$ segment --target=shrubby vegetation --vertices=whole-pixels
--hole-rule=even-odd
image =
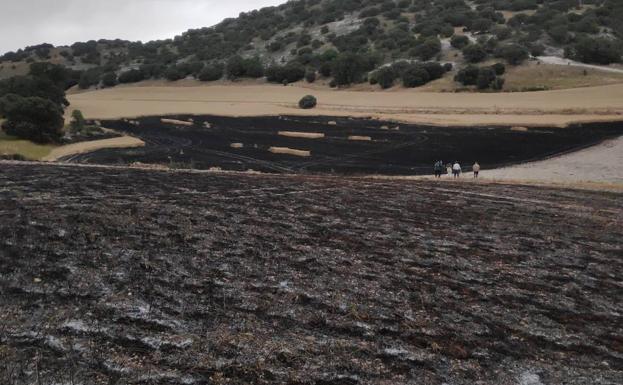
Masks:
[[[294,0],[278,6],[242,13],[236,18],[228,19],[213,27],[190,30],[172,39],[144,43],[119,40],[103,40],[74,43],[71,47],[56,48],[48,43],[4,54],[0,60],[9,62],[46,60],[57,55],[78,68],[90,67],[82,72],[69,74],[67,81],[82,88],[97,87],[111,87],[118,83],[130,83],[148,79],[167,79],[173,81],[191,76],[203,81],[215,81],[225,76],[230,79],[267,77],[270,82],[287,83],[300,80],[315,81],[315,76],[332,78],[331,85],[342,86],[369,80],[387,88],[399,78],[406,84],[420,84],[426,76],[419,68],[409,68],[407,81],[394,71],[380,66],[402,60],[439,61],[443,39],[450,38],[450,46],[461,51],[467,63],[480,63],[493,57],[503,59],[510,65],[520,64],[531,55],[543,55],[549,47],[563,48],[567,57],[585,62],[605,64],[621,61],[623,30],[623,2],[616,0],[584,0],[593,6],[577,12],[577,0],[477,0],[468,4],[465,0]],[[345,31],[328,23],[359,17],[358,27]],[[530,10],[534,13],[516,13],[507,22],[500,11],[519,11]],[[456,27],[462,30],[472,38],[460,34],[454,35]],[[376,79],[367,77],[372,70]]]
[[[26,97],[14,94],[9,94],[0,98],[0,107],[2,114],[6,119],[2,127],[5,132],[10,135],[40,143],[58,142],[61,138],[63,134],[64,121],[63,114],[63,108],[59,105],[48,99],[36,96]]]
[[[315,108],[317,104],[317,100],[314,96],[310,95],[307,95],[302,98],[299,102],[299,107],[302,109],[310,109]]]

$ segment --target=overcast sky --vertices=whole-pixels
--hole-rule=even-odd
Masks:
[[[235,17],[241,12],[281,4],[287,0],[0,0],[0,53],[17,50],[26,46],[47,43],[57,45],[68,45],[78,41],[119,38],[129,40],[140,40],[144,41],[171,38],[189,29],[214,25],[227,17]]]

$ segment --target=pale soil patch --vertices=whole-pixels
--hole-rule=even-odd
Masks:
[[[321,139],[325,137],[324,133],[302,132],[283,131],[279,131],[278,134],[280,136],[297,138],[316,139]]]
[[[278,154],[283,154],[296,156],[303,157],[307,157],[311,156],[311,152],[310,151],[294,149],[289,148],[285,147],[270,147],[269,150],[271,153]]]
[[[242,143],[234,143],[230,144],[230,147],[234,149],[240,149],[244,148],[244,144]]]
[[[358,136],[354,135],[348,137],[348,140],[357,141],[370,141],[373,139],[369,136]]]
[[[123,136],[114,138],[76,143],[58,147],[53,149],[50,153],[42,158],[43,161],[55,161],[61,158],[73,155],[81,154],[107,148],[124,148],[141,147],[146,144],[141,140],[130,136]]]
[[[535,14],[537,10],[525,10],[521,11],[500,11],[503,15],[506,21],[517,15],[522,14],[529,16],[531,16]]]
[[[175,114],[208,114],[230,116],[304,115],[309,116],[325,115],[363,117],[441,125],[507,124],[521,126],[543,125],[562,126],[572,122],[623,120],[623,84],[539,92],[513,93],[424,93],[405,89],[391,92],[357,92],[345,90],[316,90],[315,95],[321,103],[313,110],[300,110],[296,102],[308,93],[305,88],[270,85],[177,87],[119,87],[68,96],[73,108],[82,110],[85,115],[93,119],[109,119],[152,115]]]
[[[584,182],[619,184],[623,185],[623,137],[617,138],[589,148],[542,161],[532,162],[500,169],[481,171],[482,176],[493,179],[504,180],[529,180],[563,182],[571,183]]]
[[[165,118],[161,119],[161,122],[167,124],[179,125],[186,126],[192,126],[195,124],[192,122],[179,120],[173,119],[168,119]]]

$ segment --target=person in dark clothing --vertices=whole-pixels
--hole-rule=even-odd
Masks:
[[[442,161],[437,161],[434,166],[434,174],[436,178],[441,178],[444,168],[444,165]]]

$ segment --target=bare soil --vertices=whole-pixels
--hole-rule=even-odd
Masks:
[[[0,383],[7,384],[486,384],[623,384],[623,285],[623,237],[622,194],[517,186],[369,180],[338,178],[220,175],[1,163],[0,176]]]

